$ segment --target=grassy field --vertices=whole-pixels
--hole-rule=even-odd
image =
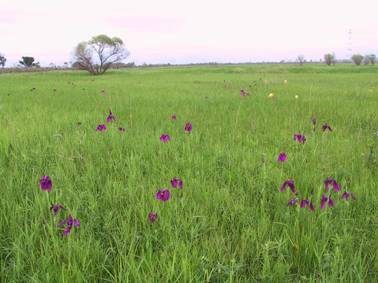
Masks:
[[[0,282],[378,282],[378,66],[343,66],[238,65],[230,66],[139,68],[108,72],[102,76],[95,77],[83,72],[63,72],[8,74],[0,74]],[[279,187],[287,179],[294,180],[299,200],[309,198],[316,211],[288,205],[288,201],[296,196],[289,190],[280,193]],[[69,235],[63,235],[63,228],[57,226],[70,214],[80,221],[80,228],[73,225]],[[341,186],[340,192],[327,193],[323,181],[332,176]],[[155,193],[162,188],[170,189],[171,197],[167,202],[156,200]],[[40,178],[45,175],[52,178],[51,192],[40,190]],[[335,206],[319,209],[323,193],[332,198]],[[183,180],[183,189],[172,188],[170,181],[175,175]],[[66,207],[54,216],[49,207],[58,203]],[[293,134],[305,134],[306,142],[300,143],[293,140]],[[341,200],[344,191],[352,192],[356,199]],[[118,120],[105,123],[110,108]],[[280,151],[287,154],[287,162],[276,161]],[[149,212],[157,212],[158,218],[152,224],[148,217]],[[169,134],[171,140],[165,143],[160,141],[161,134]],[[193,124],[192,132],[184,132],[186,121]],[[95,131],[98,124],[106,124],[107,131]],[[333,131],[321,131],[324,123],[329,123]],[[240,97],[240,89],[246,90],[251,95]],[[317,123],[314,131],[311,117],[316,117]]]

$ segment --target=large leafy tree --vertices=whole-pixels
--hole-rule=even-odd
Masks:
[[[38,62],[34,63],[35,60],[34,57],[25,56],[21,58],[23,59],[19,61],[19,65],[20,64],[25,67],[39,67],[39,63]]]
[[[91,40],[84,42],[78,44],[75,49],[74,56],[75,61],[74,65],[79,66],[79,68],[86,70],[92,74],[96,75],[105,73],[113,64],[122,62],[129,54],[124,45],[122,39],[115,37],[110,38],[109,36],[102,34],[103,35],[93,36]]]
[[[0,64],[4,69],[5,64],[7,60],[4,55],[0,53]]]

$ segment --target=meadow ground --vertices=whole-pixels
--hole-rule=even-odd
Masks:
[[[378,66],[340,66],[239,65],[235,66],[218,66],[126,69],[95,77],[83,72],[63,72],[8,74],[0,74],[0,282],[378,282]],[[307,198],[315,205],[315,211],[294,205],[288,207],[288,201],[296,196],[290,191],[279,192],[280,185],[287,179],[294,180],[299,200]],[[341,187],[340,192],[327,193],[323,181],[332,176]],[[40,190],[40,178],[46,174],[52,178],[52,191]],[[171,190],[171,198],[165,202],[156,199],[155,194],[161,187]],[[57,225],[69,214],[80,220],[80,228],[66,222],[61,229]],[[335,206],[320,209],[322,194],[332,199]],[[183,189],[172,188],[170,182],[176,175],[184,181]],[[54,215],[50,209],[51,204],[60,204],[67,208]],[[110,108],[118,120],[108,123],[104,122]],[[306,142],[302,143],[292,140],[295,133],[305,134]],[[353,192],[356,199],[341,200],[344,191]],[[193,123],[192,133],[183,132],[186,121]],[[278,154],[283,151],[287,156],[287,162],[277,162]],[[159,215],[152,224],[147,217],[151,210]],[[159,139],[162,134],[170,134],[171,141],[164,143]],[[106,124],[107,131],[95,131],[98,124]],[[322,132],[323,123],[328,123],[333,131]],[[240,88],[249,91],[249,96],[239,96]],[[69,226],[70,234],[63,236],[61,231]],[[313,132],[312,116],[318,120]],[[125,132],[118,131],[118,127],[125,127]]]

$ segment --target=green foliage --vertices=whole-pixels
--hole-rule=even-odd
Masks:
[[[0,67],[1,65],[4,69],[5,64],[7,60],[4,55],[0,53]]]
[[[19,65],[20,64],[25,67],[39,67],[39,63],[34,63],[35,60],[34,57],[25,56],[21,58],[23,59],[19,61]]]
[[[326,65],[327,64],[328,66],[332,64],[334,65],[336,62],[335,55],[332,53],[328,53],[324,55],[324,60]]]
[[[123,42],[120,38],[116,37],[111,38],[106,35],[102,34],[97,36],[92,37],[92,39],[87,42],[83,42],[78,44],[75,49],[75,61],[73,65],[79,68],[86,70],[92,74],[96,75],[105,73],[107,70],[115,64],[120,63],[127,57],[129,53],[125,48]]]
[[[296,65],[254,65],[154,68],[131,68],[118,71],[110,70],[106,76],[90,77],[83,72],[56,72],[0,75],[0,189],[0,282],[352,282],[378,282],[378,268],[378,209],[378,172],[378,98],[377,67],[356,68],[348,64],[339,64],[332,69],[318,63],[300,66]],[[335,194],[335,208],[313,212],[285,206],[290,194],[277,192],[279,185],[289,176],[296,181],[300,196],[312,196],[318,209],[324,179],[331,175],[341,183],[342,189],[354,192],[358,199],[354,202],[341,202]],[[63,203],[81,222],[81,227],[66,239],[57,234],[56,221],[49,210],[51,203]],[[172,199],[166,203],[158,203],[153,196],[159,188],[168,187],[170,179],[179,175],[184,181],[184,190],[172,192]],[[103,123],[110,107],[118,119],[114,125],[108,124],[108,132],[95,132],[96,125]],[[45,174],[51,175],[54,185],[50,195],[38,189],[38,178]],[[333,127],[333,133],[312,132],[311,118],[315,114],[320,125],[326,121]],[[307,144],[300,145],[293,142],[292,136],[296,131],[307,135]],[[288,163],[278,165],[275,158],[282,149],[288,154]],[[147,222],[147,215],[152,209],[159,214],[159,219],[152,225]],[[188,136],[182,132],[186,121],[193,122],[193,132]],[[163,133],[169,133],[173,140],[168,144],[162,144],[158,137]],[[240,87],[251,93],[248,97],[239,97]],[[116,126],[125,126],[126,133],[117,132]],[[173,113],[177,113],[177,122],[169,119]],[[275,93],[274,99],[268,97],[268,93]]]
[[[364,58],[364,56],[360,54],[353,54],[351,58],[354,64],[357,65],[361,65],[362,62]]]

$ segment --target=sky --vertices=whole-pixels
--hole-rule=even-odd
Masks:
[[[57,1],[35,0],[0,0],[0,52],[8,58],[7,66],[12,66],[23,56],[32,56],[44,66],[50,63],[59,64],[71,61],[74,47],[81,41],[89,40],[93,35],[104,34],[121,37],[130,53],[126,61],[141,64],[169,63],[173,64],[215,62],[226,63],[294,60],[300,53],[308,60],[319,60],[325,53],[334,52],[338,59],[346,58],[354,53],[368,54],[373,53],[378,55],[378,0],[372,0],[227,0],[108,0],[104,1],[72,0]]]

